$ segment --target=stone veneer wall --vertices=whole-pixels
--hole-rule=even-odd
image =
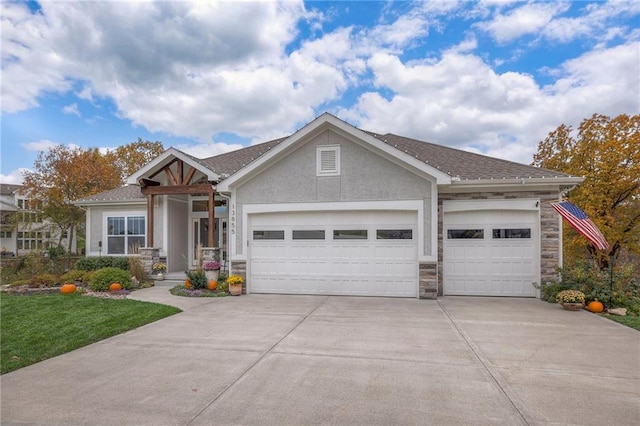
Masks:
[[[438,262],[420,262],[419,267],[419,298],[424,299],[436,299],[438,292]]]
[[[141,262],[145,272],[147,275],[151,276],[154,272],[152,268],[153,264],[160,261],[160,255],[159,257],[160,249],[158,248],[152,248],[146,247],[139,249],[139,258]]]
[[[556,271],[557,267],[561,265],[560,250],[560,238],[561,234],[560,221],[557,214],[550,203],[558,201],[560,195],[559,191],[526,191],[508,192],[502,192],[439,194],[438,206],[438,295],[443,295],[443,200],[478,200],[493,199],[498,200],[528,198],[533,199],[540,199],[540,250],[541,254],[540,263],[540,270],[541,284],[557,279],[558,275]]]
[[[243,277],[244,278],[244,282],[242,290],[243,294],[246,294],[246,261],[232,261],[231,266],[231,274],[235,275],[239,275]]]

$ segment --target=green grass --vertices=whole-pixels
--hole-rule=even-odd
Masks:
[[[83,296],[78,294],[68,295],[40,295],[24,296],[1,294],[0,299],[0,375],[67,352],[180,312],[178,308],[157,304],[124,299],[118,300]]]
[[[618,316],[605,314],[603,316],[613,321],[620,323],[636,330],[640,331],[640,317],[628,316]]]

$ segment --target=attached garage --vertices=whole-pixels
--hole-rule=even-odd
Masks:
[[[253,293],[266,293],[417,297],[418,285],[418,260],[417,211],[370,211],[353,210],[349,211],[323,211],[260,213],[249,215],[248,247],[250,286],[248,290]]]
[[[444,211],[443,228],[443,286],[445,295],[501,296],[536,297],[536,290],[532,283],[539,282],[539,262],[540,256],[539,239],[539,200],[511,200],[485,201],[450,201],[443,204]]]

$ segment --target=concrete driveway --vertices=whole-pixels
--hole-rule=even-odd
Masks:
[[[444,297],[437,301],[406,299],[308,296],[248,295],[218,299],[189,299],[170,296],[164,286],[135,292],[136,298],[178,304],[184,312],[115,337],[14,372],[1,376],[1,424],[215,425],[242,424],[279,425],[322,424],[402,425],[411,424],[595,424],[640,425],[640,333],[589,313],[564,311],[557,305],[526,299]]]

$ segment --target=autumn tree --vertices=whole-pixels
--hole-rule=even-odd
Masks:
[[[71,203],[76,200],[105,190],[112,189],[120,185],[121,180],[119,171],[114,163],[110,163],[95,147],[87,150],[59,145],[47,151],[40,152],[34,164],[34,170],[24,172],[24,193],[30,199],[39,201],[43,204],[42,213],[47,219],[58,226],[61,232],[68,231],[68,252],[70,252],[75,230],[79,223],[84,220],[84,211],[79,207]]]
[[[75,231],[84,223],[85,211],[72,203],[76,200],[122,186],[125,178],[163,151],[161,142],[152,142],[139,140],[103,154],[96,148],[83,149],[78,147],[72,148],[59,145],[48,151],[40,152],[34,164],[34,170],[24,172],[24,184],[23,191],[28,198],[41,202],[43,215],[60,229],[60,236],[64,231],[68,231],[68,254],[70,251]]]
[[[585,177],[584,182],[569,192],[568,200],[583,209],[600,229],[609,242],[610,246],[608,253],[600,253],[582,237],[572,230],[565,233],[565,253],[575,253],[586,246],[589,253],[602,267],[607,266],[607,256],[617,256],[623,248],[640,255],[640,115],[620,115],[614,118],[603,115],[595,114],[590,118],[583,120],[576,132],[572,127],[563,124],[549,134],[545,140],[539,143],[538,151],[534,156],[533,165],[574,175]]]
[[[158,141],[153,142],[143,140],[139,137],[138,140],[129,144],[120,146],[115,149],[108,152],[107,156],[116,166],[120,171],[123,185],[127,177],[134,173],[144,165],[151,161],[163,152],[164,148],[162,143]]]

